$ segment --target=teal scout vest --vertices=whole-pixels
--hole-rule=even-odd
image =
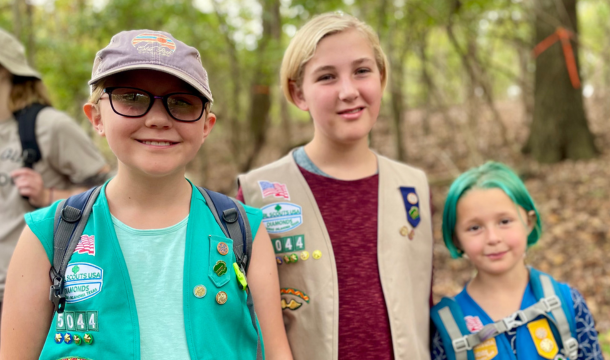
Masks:
[[[128,272],[114,229],[107,203],[104,186],[93,207],[82,235],[94,238],[95,247],[94,256],[86,251],[75,252],[68,263],[65,278],[66,305],[63,314],[55,313],[40,359],[140,359],[140,346],[138,316]],[[239,285],[235,271],[231,265],[236,261],[233,250],[233,241],[223,234],[200,192],[193,187],[186,239],[183,282],[172,289],[151,289],[151,291],[183,291],[185,331],[191,359],[256,359],[257,337],[247,306],[247,294]],[[213,269],[219,260],[228,264],[227,271],[219,276]],[[217,249],[221,241],[229,247],[223,256]],[[42,237],[40,241],[52,241],[52,229]],[[57,202],[48,211],[54,214]]]

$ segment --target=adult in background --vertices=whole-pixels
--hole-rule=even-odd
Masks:
[[[0,29],[0,82],[0,308],[2,303],[8,265],[18,239],[25,225],[24,214],[37,208],[47,206],[56,200],[66,198],[106,179],[109,169],[100,153],[78,124],[66,114],[51,107],[51,102],[40,75],[27,64],[23,45],[9,33]],[[23,114],[35,104],[40,104],[44,106],[36,116],[34,136],[38,145],[41,158],[29,167],[24,155],[17,117],[23,120]]]

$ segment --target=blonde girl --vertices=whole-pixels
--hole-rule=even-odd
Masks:
[[[239,177],[240,197],[249,205],[262,209],[264,224],[271,237],[279,270],[283,315],[294,359],[429,359],[429,304],[432,262],[432,239],[428,183],[422,171],[379,155],[369,148],[368,136],[378,117],[383,93],[388,77],[388,63],[375,32],[367,24],[347,14],[327,13],[313,18],[298,31],[285,52],[281,69],[281,85],[286,99],[303,111],[307,111],[313,120],[314,136],[308,144],[293,151],[284,158]]]

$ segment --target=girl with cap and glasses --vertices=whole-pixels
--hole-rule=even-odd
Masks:
[[[284,320],[294,357],[299,360],[368,359],[429,359],[429,301],[431,292],[432,240],[428,183],[423,172],[374,153],[368,146],[368,136],[378,117],[383,91],[388,78],[388,64],[375,32],[363,22],[346,14],[329,13],[315,17],[298,31],[285,52],[280,75],[282,88],[286,99],[310,114],[313,120],[314,135],[311,141],[278,161],[239,177],[240,196],[249,205],[261,208],[276,252],[281,289]]]
[[[239,285],[231,239],[225,237],[201,192],[185,178],[186,164],[193,159],[215,124],[216,118],[210,111],[212,96],[198,51],[166,33],[146,30],[120,32],[107,47],[97,53],[90,82],[92,93],[84,111],[98,134],[105,137],[118,162],[117,174],[101,188],[78,245],[67,266],[64,280],[65,312],[54,315],[49,299],[49,270],[53,257],[53,222],[58,203],[25,216],[27,225],[21,237],[9,270],[5,319],[2,329],[3,345],[0,351],[3,358],[40,359],[260,359],[291,358],[282,324],[277,276],[270,241],[265,229],[260,227],[262,216],[261,210],[245,207],[254,240],[248,278],[260,324],[249,312],[246,293]],[[258,335],[261,331],[267,341],[263,349]]]
[[[537,242],[541,234],[541,221],[534,202],[520,178],[508,167],[500,163],[489,162],[481,166],[473,168],[459,176],[450,187],[443,213],[443,239],[452,257],[466,257],[477,270],[473,279],[467,283],[462,292],[453,298],[444,298],[432,309],[431,314],[436,328],[432,343],[432,356],[434,360],[483,359],[513,360],[518,359],[603,360],[593,319],[582,295],[576,290],[535,269],[526,266],[524,260],[526,249]]]
[[[90,139],[76,122],[66,114],[53,108],[48,93],[39,73],[28,65],[23,45],[13,36],[0,28],[0,123],[0,305],[2,300],[9,261],[25,223],[24,214],[37,208],[46,206],[58,199],[62,199],[83,191],[88,187],[105,181],[110,170],[102,156]]]

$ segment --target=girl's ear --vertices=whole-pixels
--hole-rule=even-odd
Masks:
[[[289,88],[290,94],[294,102],[298,108],[304,111],[309,111],[309,109],[305,100],[304,95],[302,89],[298,86],[296,82],[291,80],[290,82],[289,80]]]
[[[101,114],[98,104],[86,103],[83,107],[85,114],[96,131],[100,136],[105,136],[104,125],[102,121]]]
[[[215,124],[216,120],[217,119],[215,114],[210,112],[205,115],[204,124],[204,130],[202,140],[202,144],[206,139],[211,132]],[[206,112],[208,111],[207,109]]]
[[[537,216],[535,211],[534,210],[530,210],[527,214],[527,219],[528,235],[532,232],[536,225],[537,220]]]

